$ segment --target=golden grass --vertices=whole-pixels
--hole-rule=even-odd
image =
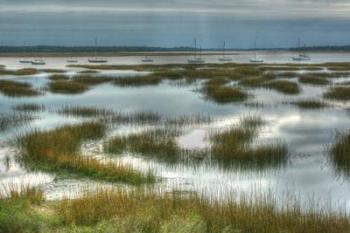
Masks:
[[[297,204],[285,206],[282,210],[278,210],[274,200],[243,198],[239,201],[229,199],[220,201],[210,201],[206,198],[197,194],[184,194],[176,192],[166,193],[135,191],[128,192],[120,190],[111,191],[101,190],[96,193],[88,194],[81,198],[74,200],[66,200],[60,203],[57,211],[67,225],[78,225],[93,226],[98,223],[106,220],[114,223],[115,229],[129,229],[123,232],[159,233],[170,232],[197,233],[216,233],[231,232],[254,233],[279,233],[283,232],[298,233],[327,233],[347,233],[350,229],[349,219],[344,215],[339,215],[321,212],[302,212]]]
[[[84,85],[88,85],[90,86],[97,85],[105,83],[107,83],[113,80],[113,78],[112,77],[104,76],[95,76],[84,74],[79,74],[81,75],[74,76],[72,80],[75,82],[80,83]]]
[[[237,87],[232,87],[220,85],[205,85],[202,89],[202,91],[208,99],[220,104],[232,103],[234,102],[243,101],[247,99],[248,97],[247,93],[246,93],[239,88]]]
[[[162,79],[162,78],[157,75],[153,74],[149,74],[151,75],[141,76],[131,77],[121,78],[117,78],[112,82],[116,85],[123,87],[132,87],[132,86],[136,87],[140,86],[157,85],[161,83]]]
[[[81,155],[79,151],[82,141],[98,139],[104,136],[106,128],[104,124],[93,122],[87,122],[77,125],[60,127],[50,131],[43,132],[39,131],[35,131],[21,137],[18,140],[21,149],[20,160],[31,168],[54,172],[59,174],[65,173],[88,177],[95,179],[116,182],[123,182],[133,184],[139,184],[147,182],[153,182],[154,178],[152,174],[144,174],[133,169],[129,166],[110,162],[102,163],[99,160]]]

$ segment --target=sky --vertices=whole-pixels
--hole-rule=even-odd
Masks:
[[[193,38],[197,38],[198,44],[203,48],[221,48],[225,39],[227,48],[252,48],[256,37],[257,47],[266,48],[295,47],[299,37],[303,44],[310,46],[350,44],[350,0],[345,0],[97,0],[0,0],[0,45],[43,45],[86,46],[93,45],[96,37],[99,46],[147,46],[168,47],[193,46]]]

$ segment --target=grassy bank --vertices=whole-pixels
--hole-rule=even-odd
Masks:
[[[345,101],[346,101],[350,100],[350,87],[347,87],[339,86],[337,87],[333,87],[329,88],[327,92],[325,94],[324,92],[324,97],[330,99]]]

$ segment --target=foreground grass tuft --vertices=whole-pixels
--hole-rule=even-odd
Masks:
[[[7,114],[0,114],[0,131],[3,131],[8,129],[12,127],[17,127],[26,123],[33,120],[34,118],[31,114],[27,114],[25,113],[21,114],[15,113],[9,113]]]

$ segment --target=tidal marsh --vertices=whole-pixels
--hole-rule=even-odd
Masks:
[[[52,93],[69,94],[79,94],[83,93],[89,89],[90,88],[86,85],[78,82],[70,81],[53,81],[55,82],[51,82],[48,84],[48,88]]]
[[[290,103],[297,106],[301,109],[320,109],[328,107],[330,105],[325,102],[321,100],[313,99],[302,99],[304,100],[300,100],[293,102]]]
[[[319,77],[312,75],[304,75],[300,77],[298,78],[300,79],[298,79],[300,83],[310,84],[315,85],[326,85],[330,83],[330,81],[325,78],[321,77]]]
[[[284,94],[294,95],[299,94],[301,90],[300,89],[299,85],[297,83],[285,80],[276,80],[266,83],[266,87],[275,90]]]

